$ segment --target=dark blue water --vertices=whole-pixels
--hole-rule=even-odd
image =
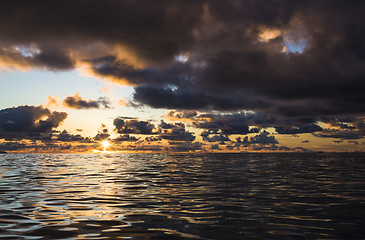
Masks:
[[[114,239],[118,237],[128,239],[365,239],[365,155],[360,153],[346,154],[307,153],[298,154],[288,153],[286,154],[181,154],[177,155],[157,154],[18,154],[0,155],[0,238],[17,239]]]

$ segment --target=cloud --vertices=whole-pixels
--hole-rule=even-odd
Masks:
[[[157,142],[162,140],[163,139],[159,136],[148,136],[150,137],[146,137],[144,140],[144,141],[149,142]]]
[[[258,133],[261,127],[267,127],[267,125],[272,120],[267,117],[257,113],[250,112],[228,113],[215,113],[189,112],[185,113],[185,111],[170,111],[166,117],[167,119],[171,119],[189,122],[196,128],[203,129],[201,135],[205,141],[227,141],[229,140],[228,136],[234,134],[245,135],[251,133]],[[210,137],[208,136],[214,134],[214,136]]]
[[[195,141],[195,137],[192,132],[186,131],[185,126],[183,123],[176,123],[172,124],[166,123],[162,120],[160,126],[159,124],[160,130],[159,136],[163,139],[175,141]]]
[[[195,141],[194,133],[187,130],[185,124],[181,122],[168,123],[163,120],[157,126],[148,121],[143,121],[138,119],[126,117],[119,117],[114,120],[115,131],[121,135],[115,138],[111,138],[112,136],[105,124],[101,124],[97,134],[93,137],[84,137],[78,134],[72,134],[65,130],[61,131],[54,131],[55,127],[43,132],[27,132],[23,129],[20,133],[12,131],[4,132],[3,127],[0,137],[6,140],[0,143],[1,149],[12,151],[52,152],[56,151],[65,152],[72,151],[76,152],[83,151],[89,151],[100,148],[100,142],[106,140],[112,143],[108,150],[155,151],[168,151],[179,152],[202,151],[244,151],[252,150],[257,151],[292,151],[296,149],[287,148],[283,146],[277,147],[275,146],[278,142],[275,137],[265,130],[256,135],[243,137],[237,137],[235,141],[230,140],[229,135],[243,135],[235,133],[227,135],[219,133],[228,127],[225,125],[221,125],[221,121],[237,119],[239,117],[247,119],[251,119],[251,115],[246,115],[242,113],[235,115],[204,113],[190,114],[194,120],[187,122],[192,123],[195,121],[204,121],[208,120],[214,122],[213,126],[204,125],[207,130],[202,131],[201,135],[206,143]],[[32,110],[37,112],[42,110],[50,114],[57,114],[42,107],[21,106],[20,109]],[[9,121],[8,118],[3,118],[3,115],[14,114],[6,108],[7,112],[0,111],[1,120],[9,124],[14,124],[16,117]],[[352,126],[344,124],[338,124],[343,128],[352,129]],[[147,135],[144,139],[135,135]],[[32,117],[33,121],[37,122],[36,117]],[[259,130],[250,131],[251,134]],[[218,126],[224,126],[224,128],[216,127]],[[235,125],[234,120],[232,122],[234,127]],[[189,115],[179,115],[185,117]]]
[[[11,135],[15,136],[25,134],[37,134],[50,132],[54,129],[58,127],[67,117],[67,113],[63,112],[52,111],[48,109],[41,106],[28,106],[23,106],[8,108],[0,110],[0,131],[1,137],[5,137]]]
[[[69,96],[64,99],[61,101],[57,98],[59,97],[48,96],[46,101],[45,106],[50,108],[53,107],[62,107],[74,109],[107,109],[111,108],[111,102],[109,98],[107,97],[101,97],[96,100],[89,100],[83,99],[80,95],[80,93],[77,93],[73,96]]]
[[[162,120],[159,126],[157,127],[153,124],[147,121],[143,121],[136,119],[132,119],[120,117],[115,119],[114,120],[114,125],[117,133],[124,134],[131,134],[154,135],[158,135],[158,137],[152,138],[152,137],[144,139],[149,142],[154,141],[158,141],[162,139],[173,141],[193,141],[195,138],[191,132],[186,131],[184,123],[172,123],[174,124],[167,123]]]
[[[98,141],[98,142],[106,140],[111,136],[109,133],[109,131],[105,124],[101,124],[101,126],[99,130],[98,131],[98,132],[93,139],[95,140],[93,141]]]
[[[156,86],[144,85],[135,87],[135,92],[133,96],[134,103],[135,105],[142,104],[148,105],[155,108],[192,109],[205,109],[226,110],[249,109],[263,108],[268,105],[265,101],[246,98],[239,97],[243,93],[231,93],[231,95],[237,95],[237,98],[222,94],[205,92],[203,89],[199,91],[198,89],[177,87],[168,83],[164,86]]]
[[[195,127],[208,130],[212,132],[220,133],[224,135],[239,134],[247,134],[252,132],[249,127],[250,123],[248,122],[254,117],[254,113],[245,113],[241,113],[229,114],[220,114],[202,113],[198,115],[193,117],[193,124]]]
[[[90,139],[86,138],[85,138],[80,135],[79,134],[75,135],[69,133],[65,130],[64,130],[59,134],[58,135],[56,140],[58,141],[71,142],[90,142]]]
[[[123,135],[119,135],[117,138],[113,139],[113,142],[134,142],[139,140],[140,139],[133,136],[127,135],[129,134],[125,134]]]
[[[0,28],[2,35],[0,39],[3,49],[14,49],[14,54],[7,58],[25,66],[61,70],[69,69],[75,66],[75,62],[83,61],[85,58],[107,52],[118,52],[132,63],[140,62],[144,64],[159,64],[164,63],[173,58],[180,49],[186,48],[193,39],[190,32],[199,21],[202,3],[197,4],[159,1],[148,3],[144,1],[118,2],[107,0],[102,2],[81,0],[77,2],[66,0],[61,5],[46,1],[40,1],[32,4],[22,1],[15,1],[4,4],[1,11]]]
[[[277,139],[272,135],[268,132],[264,130],[260,133],[256,135],[250,137],[248,136],[243,137],[245,138],[239,137],[237,137],[235,141],[228,142],[225,147],[227,150],[246,151],[259,151],[278,152],[282,151],[286,152],[288,151],[292,152],[296,151],[294,152],[300,151],[298,152],[308,151],[308,150],[301,147],[296,147],[292,148],[284,146],[278,146],[277,144],[279,143]]]
[[[208,132],[209,133],[205,132],[204,132],[200,135],[202,135],[204,141],[213,142],[219,142],[223,143],[229,141],[231,140],[226,136],[224,135],[218,135],[208,136],[211,134]]]
[[[210,148],[210,149],[215,150],[219,150],[220,148],[218,144],[212,144]]]
[[[244,135],[252,133],[258,133],[262,129],[273,127],[278,134],[290,134],[294,135],[298,134],[311,133],[315,136],[320,137],[352,139],[359,139],[365,137],[365,124],[363,119],[359,118],[348,117],[336,118],[332,117],[316,118],[289,118],[276,116],[275,114],[269,115],[265,113],[259,112],[219,113],[189,112],[172,110],[165,117],[170,120],[183,121],[190,123],[197,128],[203,129],[201,135],[205,141],[220,141],[232,134]],[[322,128],[319,124],[325,124],[330,127]]]
[[[236,140],[237,143],[248,144],[277,144],[278,142],[275,138],[275,136],[270,136],[270,133],[266,131],[264,131],[259,134],[252,137],[248,137],[246,136],[242,141],[240,137],[239,136]]]
[[[143,134],[147,135],[156,134],[156,130],[154,124],[151,123],[147,121],[142,121],[135,119],[127,119],[120,117],[119,117],[115,119],[113,123],[117,132],[117,133],[124,134]]]
[[[4,141],[0,142],[0,149],[11,151],[42,152],[82,152],[89,151],[94,142],[91,138],[82,136],[78,134],[74,135],[64,130],[60,132],[56,130],[66,118],[67,114],[63,112],[52,111],[41,106],[19,106],[0,110],[0,139],[4,139]]]
[[[315,136],[323,138],[334,138],[347,139],[351,140],[364,138],[365,136],[365,121],[363,118],[343,119],[337,119],[332,118],[327,120],[327,124],[325,129],[322,130],[324,131],[313,133],[314,137]]]
[[[73,96],[69,96],[65,98],[62,102],[65,107],[77,109],[96,109],[103,108],[107,109],[110,108],[110,102],[109,98],[105,97],[101,97],[97,100],[88,100],[82,99],[79,93],[77,93]]]
[[[75,63],[73,59],[69,56],[69,52],[61,49],[53,48],[46,48],[46,47],[41,50],[37,48],[33,48],[32,46],[27,47],[11,45],[11,46],[0,47],[0,66],[7,68],[16,68],[26,70],[33,68],[44,69],[55,71],[70,70],[75,68]]]
[[[14,1],[2,5],[0,21],[0,63],[9,67],[37,68],[55,70],[65,70],[87,65],[92,74],[135,87],[134,102],[160,108],[215,110],[245,110],[274,112],[279,116],[312,117],[346,114],[364,114],[364,73],[363,68],[365,53],[362,32],[357,30],[363,28],[364,17],[361,11],[365,4],[360,1],[353,3],[325,0],[319,4],[312,0],[294,1],[261,1],[249,2],[223,1],[196,1],[192,2],[170,1],[155,1],[149,4],[144,1],[120,2],[106,0],[102,2],[80,0],[76,2],[68,0],[62,2],[62,8],[50,1],[40,1],[33,3]],[[331,27],[336,24],[336,29]]]
[[[48,95],[47,100],[45,104],[45,107],[50,108],[54,107],[58,107],[62,104],[61,103],[57,96],[56,97],[50,96],[49,97]]]
[[[251,4],[227,2],[223,3],[213,2],[205,5],[197,0],[196,4],[201,6],[200,19],[192,29],[193,39],[184,51],[186,56],[184,61],[170,60],[170,64],[159,66],[137,67],[117,58],[116,54],[93,60],[94,72],[100,76],[113,77],[135,86],[134,101],[138,104],[147,105],[157,108],[214,110],[251,110],[257,112],[266,112],[277,117],[288,118],[312,118],[312,125],[318,118],[343,114],[364,114],[363,93],[365,86],[362,80],[365,73],[361,70],[364,62],[365,51],[363,51],[362,34],[352,30],[354,25],[360,28],[364,25],[358,21],[361,15],[356,8],[362,7],[364,3],[350,4],[326,1],[319,5],[311,1],[292,2],[278,1],[265,2],[272,10],[263,9],[260,1]],[[330,23],[335,17],[339,26],[336,31],[331,30]],[[298,127],[297,131],[309,131],[313,125]],[[333,36],[329,39],[323,36]],[[351,16],[348,12],[356,13]],[[179,59],[180,54],[174,59]]]
[[[168,114],[164,117],[168,120],[173,121],[191,121],[191,119],[198,115],[198,112],[196,111],[176,111],[172,110],[168,112]]]
[[[350,124],[353,128],[343,128],[333,125],[327,128],[323,126],[327,119],[358,118],[365,114],[365,72],[364,68],[365,60],[364,28],[365,16],[362,11],[365,7],[365,1],[356,2],[324,0],[319,2],[311,0],[293,1],[278,0],[272,1],[152,1],[78,1],[64,0],[61,4],[44,0],[33,2],[15,0],[2,5],[0,12],[0,67],[27,70],[38,69],[56,71],[63,71],[77,68],[83,69],[89,74],[121,84],[128,84],[135,89],[130,103],[120,102],[129,106],[145,106],[179,110],[176,115],[170,114],[168,120],[187,121],[193,126],[209,133],[207,137],[238,135],[258,133],[261,128],[274,127],[279,134],[294,134],[311,133],[318,137],[353,139],[364,138],[362,126]],[[157,134],[160,129],[149,122],[117,118],[116,129],[121,134]],[[86,100],[76,95],[65,99],[62,103],[71,108],[84,109],[110,107],[110,99]],[[190,140],[193,136],[182,128],[175,127],[165,131],[181,131],[171,134],[177,138]],[[175,138],[167,134],[165,138]]]
[[[364,137],[364,135],[357,132],[351,131],[345,131],[330,129],[326,129],[319,133],[315,133],[314,136],[325,138],[331,138],[350,139],[359,139]]]

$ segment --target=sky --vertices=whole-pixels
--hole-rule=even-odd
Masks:
[[[191,1],[187,0],[151,1],[134,0],[22,1],[3,1],[0,13],[0,151],[15,152],[211,152],[254,152],[363,151],[365,147],[365,26],[365,1],[263,0]]]

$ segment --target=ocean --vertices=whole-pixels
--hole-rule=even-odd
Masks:
[[[273,153],[211,154],[97,153],[93,154],[0,154],[0,239],[204,239],[365,239],[365,155],[361,153]]]

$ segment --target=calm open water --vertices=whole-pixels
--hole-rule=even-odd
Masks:
[[[306,153],[298,154],[288,153],[284,154],[73,154],[9,154],[0,156],[0,238],[19,239],[114,239],[118,237],[131,239],[365,239],[365,155],[360,153],[348,154]]]

